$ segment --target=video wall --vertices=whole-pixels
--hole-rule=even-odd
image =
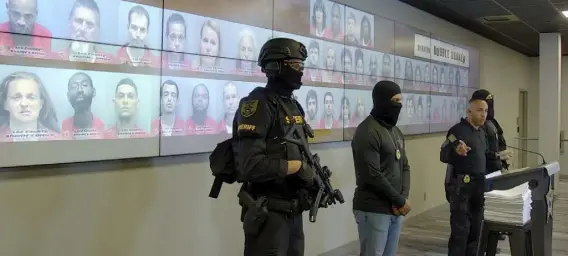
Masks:
[[[350,140],[356,127],[369,113],[372,107],[371,91],[375,83],[381,80],[393,80],[402,87],[404,100],[399,126],[405,134],[425,134],[445,131],[465,114],[467,98],[479,87],[479,64],[477,51],[466,46],[455,44],[424,31],[329,0],[183,0],[59,0],[56,5],[50,0],[8,0],[0,9],[0,167],[91,161],[210,152],[216,144],[231,136],[233,119],[240,100],[256,87],[265,86],[266,79],[256,62],[259,49],[267,40],[277,37],[289,37],[304,43],[309,53],[303,78],[304,86],[293,94],[306,111],[306,120],[315,130],[314,143]]]

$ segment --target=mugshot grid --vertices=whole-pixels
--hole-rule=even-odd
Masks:
[[[469,69],[424,59],[396,55],[396,29],[392,35],[394,51],[381,52],[372,44],[376,37],[361,35],[365,29],[346,31],[342,40],[332,28],[324,29],[315,23],[321,21],[321,10],[341,9],[342,29],[354,27],[366,20],[372,35],[376,34],[375,23],[376,16],[330,1],[311,0],[308,7],[309,32],[297,33],[275,31],[275,12],[272,28],[264,28],[148,5],[116,0],[108,1],[68,0],[69,15],[59,15],[68,22],[65,33],[40,24],[41,19],[26,20],[25,10],[11,6],[19,0],[12,0],[5,10],[7,22],[0,25],[0,53],[3,65],[2,78],[6,82],[15,80],[24,89],[35,89],[41,97],[49,96],[40,104],[30,99],[20,116],[11,115],[8,106],[3,106],[4,113],[0,115],[0,131],[5,141],[139,138],[162,136],[212,135],[230,132],[230,112],[235,113],[238,100],[257,86],[263,86],[265,79],[256,64],[256,53],[263,42],[273,37],[288,36],[303,42],[309,49],[303,92],[307,92],[311,89],[320,96],[318,112],[314,114],[323,122],[324,116],[333,116],[337,124],[314,126],[319,129],[340,129],[356,127],[355,115],[365,106],[369,110],[371,88],[377,80],[386,79],[397,81],[408,95],[409,106],[401,119],[401,125],[423,127],[418,131],[407,129],[408,133],[440,132],[445,125],[437,129],[432,124],[452,124],[460,110],[459,105],[471,90],[468,77]],[[115,5],[119,28],[114,36],[101,41],[103,14],[99,5]],[[35,113],[37,133],[10,132],[10,119],[33,119]],[[75,113],[86,108],[92,111],[90,128],[79,128],[82,121],[72,118]],[[226,47],[224,34],[237,31],[238,47]],[[333,111],[326,111],[325,95],[330,92],[334,96]],[[3,105],[8,105],[8,86],[4,84]],[[10,26],[11,16],[20,16],[16,26]],[[194,49],[189,49],[189,34],[195,39]],[[297,100],[308,110],[307,98]],[[188,30],[187,21],[194,21],[195,27]],[[10,99],[26,98],[23,92]],[[37,0],[39,6],[45,6],[46,0]],[[329,141],[348,139],[346,135]],[[333,15],[329,15],[327,24],[331,24]],[[35,15],[41,17],[41,7]],[[53,81],[63,80],[55,86]],[[223,100],[212,100],[212,96]],[[16,30],[19,34],[7,32]]]

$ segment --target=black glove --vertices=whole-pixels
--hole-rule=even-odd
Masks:
[[[310,165],[305,162],[302,162],[302,166],[300,170],[299,172],[298,170],[298,177],[302,179],[306,184],[306,187],[310,187],[313,186],[314,182],[315,175],[316,175],[315,171]]]

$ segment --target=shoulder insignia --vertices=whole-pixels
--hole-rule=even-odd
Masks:
[[[454,143],[457,139],[453,134],[450,134],[447,138],[450,143]]]
[[[245,101],[242,103],[240,111],[242,116],[246,118],[253,116],[256,112],[258,107],[258,100],[247,100],[249,101]]]

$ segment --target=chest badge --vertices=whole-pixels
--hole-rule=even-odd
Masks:
[[[395,154],[396,160],[400,160],[401,158],[401,151],[398,149],[397,149]]]
[[[463,181],[465,184],[469,184],[471,181],[471,179],[469,175],[465,175],[463,179]]]

